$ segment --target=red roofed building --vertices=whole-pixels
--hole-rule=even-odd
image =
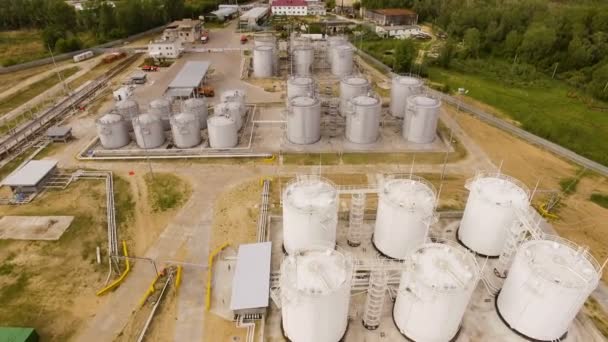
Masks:
[[[306,0],[274,0],[271,5],[271,10],[273,15],[280,15],[303,16],[308,15],[308,6]]]

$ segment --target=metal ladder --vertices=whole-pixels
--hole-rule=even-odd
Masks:
[[[378,328],[380,324],[381,316],[388,285],[388,277],[383,262],[379,260],[377,266],[371,271],[369,281],[369,286],[363,314],[363,325],[369,330],[374,330]]]
[[[347,242],[350,246],[355,247],[361,244],[363,224],[365,208],[366,194],[362,192],[352,194],[351,201],[351,205],[349,215],[349,227],[348,231]]]

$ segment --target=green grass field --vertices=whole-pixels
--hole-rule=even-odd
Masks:
[[[499,78],[493,73],[451,70],[433,67],[428,70],[430,81],[446,84],[453,90],[463,87],[470,91],[467,96],[494,107],[505,115],[519,122],[523,129],[561,145],[579,154],[608,166],[608,145],[605,140],[608,135],[608,104],[590,100],[567,86],[563,82],[540,76],[534,81],[527,81],[524,85]]]
[[[148,173],[144,177],[147,186],[152,208],[156,212],[163,212],[172,209],[177,208],[186,202],[190,196],[192,190],[191,190],[190,185],[178,177],[167,173],[156,173],[152,174]]]
[[[45,57],[50,54],[44,46],[41,39],[41,32],[38,30],[21,30],[19,31],[6,31],[0,32],[0,65],[5,66],[22,63]]]

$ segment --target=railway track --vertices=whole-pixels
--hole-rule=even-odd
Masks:
[[[112,78],[127,68],[134,61],[139,57],[139,54],[133,54],[125,59],[115,66],[110,69],[107,73],[99,77],[83,88],[63,99],[56,104],[36,114],[35,117],[27,121],[12,129],[5,135],[0,138],[0,158],[4,159],[12,153],[22,151],[24,146],[30,143],[46,129],[62,118],[66,114],[73,110],[81,103],[105,87]]]

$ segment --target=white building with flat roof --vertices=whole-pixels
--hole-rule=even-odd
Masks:
[[[171,38],[173,39],[151,41],[148,45],[148,55],[153,58],[160,58],[177,59],[180,55],[182,51],[182,44],[180,40],[176,38]]]
[[[55,160],[31,160],[20,168],[14,171],[2,181],[2,185],[10,187],[13,193],[32,193],[39,192],[52,173],[56,168],[58,162]]]

